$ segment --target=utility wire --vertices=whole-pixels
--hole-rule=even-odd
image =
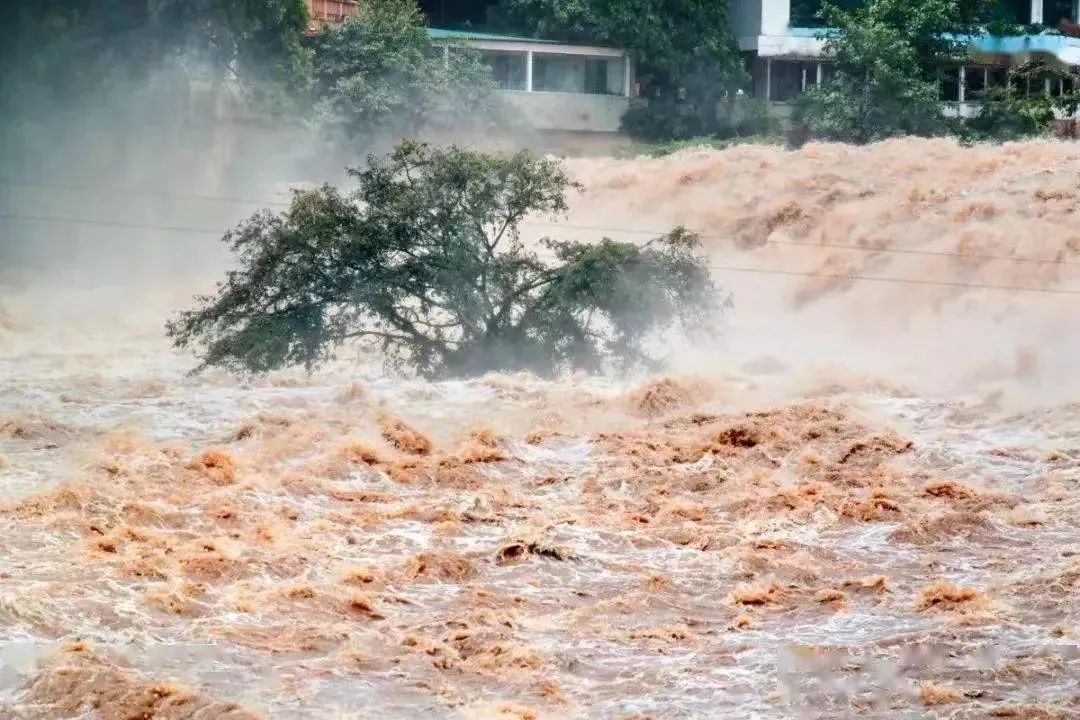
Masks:
[[[766,245],[798,246],[812,248],[823,248],[875,253],[885,253],[943,257],[954,257],[963,259],[1020,262],[1061,265],[1080,266],[1080,262],[1019,256],[995,255],[924,250],[891,247],[881,248],[847,244],[790,240],[766,239],[757,244]],[[665,231],[607,227],[539,221],[526,221],[521,224],[557,227],[580,230],[641,235],[652,237],[660,237],[667,234],[670,230]],[[724,241],[733,241],[731,237],[701,233],[697,233],[701,238]]]
[[[877,254],[881,253],[936,257],[953,257],[962,259],[1072,266],[1080,266],[1080,262],[1032,257],[924,250],[909,248],[887,247],[881,248],[847,244],[776,239],[765,239],[759,244],[816,248],[824,248]],[[92,188],[74,185],[55,184],[19,183],[0,181],[0,185],[40,189],[59,189],[92,193],[189,199],[280,207],[289,207],[287,202],[234,197],[194,194],[182,194],[137,190],[128,190],[108,188]],[[670,231],[585,225],[548,221],[523,221],[522,225],[659,237]],[[104,221],[89,221],[67,218],[56,218],[57,222],[72,222],[173,231],[224,234],[216,230],[153,226],[137,226],[126,223],[112,223]],[[0,217],[45,221],[45,218],[0,213]],[[730,237],[704,233],[697,233],[704,239],[731,241]]]
[[[1042,288],[1019,286],[1014,286],[921,279],[822,273],[755,268],[711,264],[707,266],[714,270],[770,275],[812,277],[839,280],[878,282],[901,284],[946,287],[969,289],[978,289],[1066,295],[1080,295],[1080,289],[1056,288]]]
[[[838,274],[744,267],[709,263],[708,268],[719,271],[795,277],[806,277],[850,281],[881,282],[886,283],[971,289],[993,290],[1062,295],[1080,295],[1080,289],[1056,288],[1043,288],[934,280],[924,279]],[[222,231],[205,228],[178,226],[161,226],[67,218],[22,215],[7,213],[0,213],[0,218],[7,218],[54,223],[68,223],[115,227],[221,235]]]
[[[205,234],[210,234],[220,236],[224,235],[224,230],[184,226],[156,225],[76,218],[53,216],[41,216],[12,213],[0,212],[0,218],[28,221],[61,224],[89,225],[103,227],[114,227],[134,229]]]
[[[766,275],[780,275],[800,277],[821,277],[828,280],[835,280],[961,288],[968,289],[1007,290],[1013,293],[1040,293],[1050,295],[1080,295],[1080,289],[1036,287],[1012,285],[996,285],[985,283],[965,283],[949,281],[924,280],[913,277],[882,277],[875,275],[861,275],[834,273],[808,272],[759,268],[748,268],[709,263],[707,268],[728,272],[739,272]],[[171,226],[143,225],[143,223],[48,216],[24,215],[12,213],[0,213],[0,218],[104,227],[220,235],[225,232],[208,228],[197,228],[185,226]],[[941,253],[939,255],[973,258],[978,256]],[[587,228],[615,232],[621,232],[616,228]],[[815,247],[829,247],[813,243],[795,243]],[[1062,264],[1080,264],[1075,262]],[[561,226],[569,228],[578,226]]]
[[[169,193],[161,191],[127,189],[117,188],[95,188],[70,184],[52,183],[37,183],[15,182],[0,180],[0,185],[10,187],[43,190],[62,190],[76,192],[124,196],[187,199],[249,205],[288,207],[290,203],[279,200],[262,199],[189,193]]]

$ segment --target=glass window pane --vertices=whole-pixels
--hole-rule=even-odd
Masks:
[[[1076,21],[1075,15],[1074,0],[1044,0],[1044,11],[1043,24],[1050,27],[1056,27],[1061,20]]]
[[[959,67],[950,67],[941,69],[939,88],[939,99],[944,102],[959,102]]]
[[[801,75],[802,63],[797,62],[773,60],[772,64],[770,100],[777,102],[785,102],[793,100],[801,93],[802,73]]]
[[[501,90],[526,90],[526,59],[524,53],[501,53],[489,52],[484,54],[485,59],[492,68],[492,75]]]
[[[553,92],[584,93],[586,85],[585,57],[575,56],[541,55],[537,53],[534,57],[533,82],[534,90]]]
[[[987,69],[984,67],[976,67],[968,66],[965,71],[965,99],[969,101],[978,99],[985,89],[986,85],[986,77]]]

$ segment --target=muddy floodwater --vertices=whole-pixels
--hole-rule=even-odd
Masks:
[[[569,167],[586,188],[566,219],[537,220],[530,233],[627,238],[683,223],[703,233],[719,281],[736,299],[715,335],[678,346],[666,374],[617,380],[574,375],[548,381],[516,374],[434,384],[384,373],[375,357],[347,358],[313,377],[290,371],[250,380],[217,373],[189,376],[194,361],[167,348],[160,326],[176,306],[150,291],[107,311],[46,308],[32,284],[5,298],[0,326],[0,718],[590,718],[1079,718],[1080,706],[1080,392],[1076,324],[1080,294],[1079,150],[1052,142],[969,149],[939,141],[900,141],[859,149],[814,144],[796,154],[772,147],[689,153],[656,160],[576,160]]]

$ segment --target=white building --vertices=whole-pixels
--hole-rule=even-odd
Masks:
[[[628,108],[634,85],[634,69],[629,53],[623,50],[599,46],[566,44],[538,39],[464,31],[429,29],[428,34],[434,43],[459,44],[479,50],[491,65],[497,82],[512,104],[521,110],[528,123],[537,130],[571,132],[614,133],[619,130],[621,118]]]
[[[777,115],[786,115],[792,101],[807,88],[820,83],[830,75],[831,67],[823,58],[822,28],[808,26],[807,10],[821,3],[805,2],[797,3],[804,17],[793,17],[793,0],[728,0],[734,34],[754,82],[754,95],[770,102]],[[941,98],[949,114],[969,115],[975,112],[974,97],[986,87],[1007,82],[1007,67],[1036,58],[1066,66],[1080,66],[1080,39],[1058,35],[1035,34],[1009,37],[980,36],[972,38],[972,63],[942,69]],[[998,0],[998,9],[1013,23],[1055,26],[1061,19],[1076,20],[1080,15],[1080,0]],[[1028,90],[1050,94],[1063,92],[1064,88],[1048,79],[1044,87]]]

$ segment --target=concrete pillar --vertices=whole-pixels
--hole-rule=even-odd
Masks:
[[[958,83],[958,102],[962,104],[965,102],[966,96],[966,66],[961,65],[959,68]]]
[[[761,35],[782,35],[786,34],[790,24],[790,0],[761,0]]]
[[[1043,12],[1043,0],[1031,0],[1031,24],[1042,24],[1044,15]]]
[[[772,58],[767,58],[765,65],[765,91],[764,98],[767,102],[771,101],[771,78]]]
[[[526,66],[525,89],[528,93],[533,91],[533,51],[526,51]]]
[[[632,62],[629,54],[624,56],[623,69],[624,76],[623,79],[623,97],[631,97],[632,77]]]
[[[816,85],[821,86],[823,82],[823,63],[817,63],[816,70]]]

